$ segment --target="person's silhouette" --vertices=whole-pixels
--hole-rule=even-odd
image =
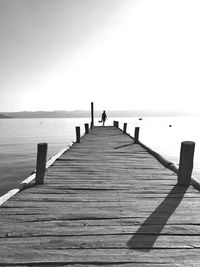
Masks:
[[[107,118],[106,112],[104,110],[101,116],[101,120],[103,124],[103,127]]]

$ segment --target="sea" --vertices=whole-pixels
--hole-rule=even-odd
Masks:
[[[6,193],[17,186],[22,181],[28,177],[35,169],[36,165],[37,145],[39,143],[48,142],[48,158],[50,158],[62,149],[67,147],[71,142],[75,141],[75,127],[80,126],[82,135],[84,132],[84,123],[90,123],[90,118],[28,118],[24,119],[0,119],[0,196]],[[173,163],[178,167],[179,161],[181,141],[195,141],[194,167],[192,176],[200,181],[200,117],[196,116],[189,116],[181,117],[177,116],[175,117],[146,117],[140,118],[136,117],[120,118],[108,118],[105,125],[113,125],[114,120],[119,121],[119,127],[123,129],[123,124],[127,122],[127,132],[134,136],[134,131],[135,127],[140,127],[139,139],[143,143]],[[96,117],[94,124],[99,126],[101,125]]]

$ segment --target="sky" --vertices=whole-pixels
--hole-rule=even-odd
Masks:
[[[74,0],[0,0],[0,112],[18,111],[55,110],[66,110],[89,109],[92,100],[96,109],[101,110],[107,109],[112,110],[171,110],[200,113],[199,95],[200,77],[200,0]]]

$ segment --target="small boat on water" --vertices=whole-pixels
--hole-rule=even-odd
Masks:
[[[139,120],[140,120],[144,119],[140,117]]]

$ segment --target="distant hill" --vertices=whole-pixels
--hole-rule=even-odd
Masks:
[[[0,113],[0,118],[52,118],[89,118],[90,116],[90,110],[84,110],[66,111],[60,110],[62,111],[37,111],[33,112],[29,111],[15,112],[6,112]],[[158,116],[173,116],[188,115],[186,114],[174,111],[159,111],[133,110],[109,111],[110,110],[106,111],[108,117],[137,117]],[[95,111],[94,113],[95,117],[99,117],[100,118],[102,111]]]
[[[0,119],[6,119],[11,117],[6,115],[5,115],[1,113],[0,114]]]
[[[11,112],[3,113],[7,116],[9,116],[13,118],[80,118],[89,117],[90,115],[90,111],[85,111],[77,110],[75,111],[37,111],[33,112],[29,111],[15,112]]]

